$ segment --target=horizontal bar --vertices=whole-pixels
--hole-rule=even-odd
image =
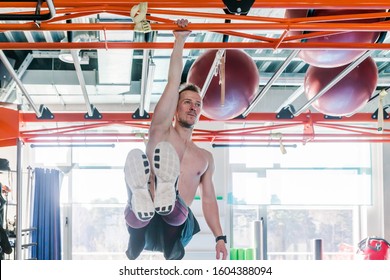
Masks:
[[[280,133],[282,137],[273,137],[272,134],[264,132],[260,133],[252,132],[254,133],[243,133],[239,132],[233,133],[220,133],[212,131],[208,133],[193,133],[192,137],[197,139],[202,138],[213,138],[219,141],[222,139],[239,140],[248,140],[277,138],[280,142],[280,138],[286,139],[299,138],[303,135],[306,137],[309,136],[313,136],[317,138],[330,138],[334,137],[341,138],[366,138],[375,139],[388,138],[390,137],[390,133],[370,133],[366,132],[342,133],[317,133],[313,134],[301,133]],[[83,140],[89,138],[99,138],[104,139],[108,138],[137,139],[143,138],[139,134],[135,133],[69,133],[59,133],[35,134],[22,134],[22,137],[26,139],[33,138],[37,138],[50,140],[51,139],[55,140],[62,139]],[[147,138],[147,134],[143,135]],[[272,129],[267,130],[272,132]]]
[[[150,119],[133,119],[132,116],[133,112],[102,112],[102,118],[98,120],[84,118],[85,112],[53,112],[55,118],[51,119],[38,119],[33,112],[20,112],[20,118],[21,122],[65,122],[69,123],[73,122],[94,123],[124,123],[128,124],[135,123],[149,123],[154,113],[150,113]],[[251,113],[244,118],[237,118],[225,121],[225,123],[248,122],[260,122],[258,121],[281,123],[298,123],[302,122],[305,123],[309,121],[327,123],[375,123],[378,121],[372,118],[372,113],[357,113],[352,116],[339,119],[326,119],[324,115],[320,113],[304,113],[291,119],[280,119],[276,117],[277,113]],[[202,115],[199,121],[210,122],[217,122]],[[385,122],[390,122],[390,119],[386,119]]]
[[[239,148],[243,148],[260,147],[269,147],[280,148],[280,144],[268,144],[270,145],[264,144],[212,144],[212,147],[215,148],[235,148],[235,147]],[[284,147],[291,148],[297,148],[297,145],[295,144],[289,144],[285,145],[283,144]]]
[[[134,42],[97,42],[63,43],[28,42],[18,43],[13,42],[7,43],[2,42],[0,45],[0,49],[5,50],[48,50],[71,49],[87,50],[94,49],[172,49],[173,45],[173,42],[152,42],[148,43]],[[278,47],[278,49],[290,49],[294,50],[313,49],[331,49],[335,50],[340,49],[373,50],[390,50],[390,43],[306,43],[289,43],[281,43]],[[185,44],[184,49],[219,49],[223,48],[238,49],[275,49],[275,43],[261,42],[190,42]]]
[[[390,26],[387,22],[363,23],[332,23],[334,22],[326,23],[265,23],[246,22],[242,23],[189,23],[186,30],[198,31],[251,30],[278,30],[282,31],[286,30],[293,31],[365,31],[371,32],[386,31],[390,31]],[[134,30],[135,24],[133,23],[47,23],[43,22],[38,26],[34,23],[22,23],[18,24],[4,23],[0,25],[0,31],[94,31],[115,30],[119,31],[124,30]],[[151,23],[151,30],[168,30],[172,31],[177,29],[177,25],[174,23]]]
[[[31,243],[29,243],[23,244],[21,245],[22,249],[29,248],[27,247],[37,246],[37,243],[35,242]]]
[[[374,0],[370,1],[364,0],[318,0],[314,1],[310,0],[304,0],[300,1],[292,0],[271,1],[267,0],[257,0],[253,3],[252,8],[292,8],[296,9],[301,8],[333,8],[356,9],[379,8],[386,9],[390,6],[388,0]],[[159,0],[148,0],[148,8],[188,8],[186,7],[195,8],[223,8],[225,6],[221,0],[199,0],[195,1],[181,0],[173,0],[169,1]],[[133,6],[139,4],[139,1],[117,0],[80,0],[76,1],[62,0],[56,0],[55,3],[57,8],[73,7],[81,7],[95,5],[104,5],[111,6],[111,5],[132,7]],[[0,7],[9,7],[9,5],[2,2],[15,2],[12,6],[19,7],[31,7],[33,6],[26,1],[0,1]]]
[[[334,137],[330,138],[320,138],[314,137],[308,140],[306,136],[303,134],[301,138],[293,139],[283,139],[283,145],[286,145],[286,143],[308,143],[306,142],[315,143],[390,143],[390,137],[385,137],[382,139],[374,139],[368,138],[362,139],[350,138],[346,139]],[[93,139],[95,138],[81,140],[69,139],[45,139],[34,138],[30,139],[21,139],[25,143],[35,143],[39,144],[48,143],[66,143],[70,144],[79,143],[114,143],[142,143],[145,141],[142,139],[110,138],[100,139]],[[194,142],[213,143],[234,143],[238,144],[245,143],[280,143],[280,140],[264,139],[240,139],[235,140],[227,139],[215,140],[208,138],[197,138],[193,139]]]
[[[52,148],[71,147],[80,147],[84,148],[93,147],[105,147],[114,148],[115,146],[115,144],[31,144],[30,147],[33,148]]]
[[[29,232],[34,231],[37,229],[35,228],[27,228],[25,229],[20,230],[23,232]]]

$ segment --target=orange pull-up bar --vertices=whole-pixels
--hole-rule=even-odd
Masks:
[[[366,9],[373,8],[386,9],[390,6],[388,0],[373,0],[369,1],[365,0],[318,0],[314,1],[310,0],[304,0],[300,1],[292,0],[271,1],[267,0],[256,0],[252,7],[255,8],[292,8],[296,9],[303,8],[347,9]],[[172,0],[168,1],[158,0],[149,0],[147,5],[151,8],[222,8],[225,6],[222,0],[199,0],[195,1],[181,0]],[[120,6],[131,7],[140,3],[140,1],[116,0],[81,0],[77,1],[61,0],[55,0],[55,8],[80,7],[84,7],[97,5]],[[36,3],[16,1],[1,1],[0,3],[0,7],[9,7],[11,2],[14,7],[24,7],[34,8]]]

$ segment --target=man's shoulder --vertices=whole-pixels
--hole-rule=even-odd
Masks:
[[[198,145],[194,144],[194,145],[196,148],[197,152],[198,152],[207,157],[208,158],[212,159],[213,158],[213,154],[208,150],[205,148],[199,147]]]

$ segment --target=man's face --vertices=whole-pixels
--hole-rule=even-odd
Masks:
[[[196,92],[187,90],[180,93],[177,109],[176,118],[178,123],[182,126],[187,128],[191,128],[195,125],[199,118],[202,106],[202,101],[201,96]]]

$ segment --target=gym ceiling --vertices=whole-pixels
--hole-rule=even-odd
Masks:
[[[0,67],[1,77],[0,106],[1,146],[14,145],[16,138],[28,143],[128,142],[145,140],[153,109],[166,83],[168,63],[173,44],[172,31],[177,28],[173,20],[184,18],[189,19],[188,29],[192,31],[184,49],[184,68],[182,80],[186,80],[191,67],[201,54],[210,50],[226,53],[226,60],[231,49],[244,50],[252,59],[259,71],[258,88],[246,109],[237,116],[228,120],[219,120],[201,116],[199,127],[194,132],[194,140],[199,142],[244,144],[282,142],[300,143],[315,142],[389,142],[390,96],[386,94],[390,83],[390,49],[388,0],[362,1],[358,0],[280,1],[215,1],[156,1],[140,2],[124,0],[27,0],[21,1],[1,0],[0,5]],[[357,91],[370,86],[363,82],[370,72],[377,72],[374,88],[364,106],[351,113],[333,115],[319,111],[315,105],[325,93],[348,81],[348,77],[366,58],[374,60],[376,70],[358,74],[361,78],[354,82]],[[314,58],[325,58],[330,50],[345,58],[351,53],[358,54],[324,84],[329,89],[320,89],[318,98],[307,97],[305,79],[312,64],[304,53],[315,53]],[[331,40],[358,31],[362,34],[378,34],[372,41]],[[214,66],[203,70],[210,74],[222,64],[215,58]],[[143,22],[149,24],[150,32],[141,32]],[[232,129],[221,128],[220,123],[232,123]],[[236,74],[246,79],[245,71],[241,69]],[[327,66],[330,72],[337,67]]]

